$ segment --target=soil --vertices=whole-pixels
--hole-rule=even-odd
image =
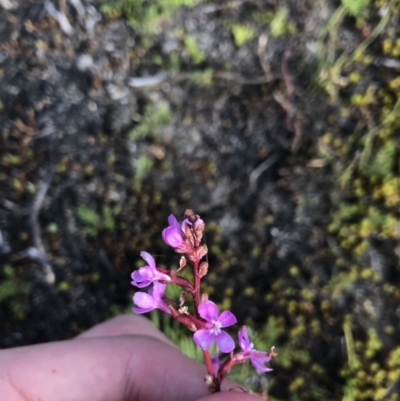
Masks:
[[[390,40],[394,50],[400,24],[395,2],[373,2],[356,17],[346,13],[328,35],[327,26],[341,2],[293,0],[285,4],[275,1],[208,2],[178,9],[149,37],[136,26],[130,26],[124,17],[106,18],[96,1],[83,1],[83,14],[69,1],[65,12],[72,30],[68,32],[51,16],[44,1],[0,1],[0,263],[0,348],[69,338],[115,314],[129,311],[133,290],[129,280],[132,270],[141,264],[139,254],[142,249],[152,253],[161,267],[178,266],[179,256],[168,250],[160,238],[170,212],[181,218],[186,208],[191,208],[205,220],[210,267],[205,286],[214,301],[234,312],[240,322],[254,324],[267,346],[275,345],[279,352],[270,386],[271,399],[343,399],[358,368],[348,364],[351,344],[367,375],[374,376],[373,363],[387,373],[392,351],[400,347],[399,241],[400,237],[397,189],[388,204],[385,192],[373,198],[372,193],[400,176],[398,115],[390,123],[390,134],[370,138],[372,128],[388,128],[381,119],[384,107],[395,110],[399,93],[393,83],[400,69],[400,55],[385,53],[384,40]],[[373,142],[369,164],[373,167],[377,153],[389,164],[390,175],[375,178],[356,164],[364,155],[368,138]],[[372,206],[395,221],[387,232],[377,223],[366,235],[355,231],[369,215]],[[350,56],[370,36],[372,44],[344,64],[338,75],[333,67],[342,53]],[[250,26],[253,34],[242,44],[233,27]],[[379,386],[393,397],[398,381],[385,378]],[[379,390],[362,382],[354,399],[373,399],[359,394]],[[372,35],[388,7],[389,20],[376,37]],[[286,20],[275,29],[272,21],[279,10],[285,10]],[[360,209],[346,218],[343,205],[352,205]],[[374,99],[367,103],[367,89],[373,86]],[[388,142],[395,144],[394,156],[389,158]],[[363,359],[368,349],[375,349],[370,359]],[[193,38],[197,47],[191,47],[187,38]],[[352,72],[361,76],[354,84]],[[363,192],[356,192],[359,179]],[[356,236],[350,246],[344,241]],[[364,96],[357,104],[355,94]],[[147,85],[149,76],[156,85]]]

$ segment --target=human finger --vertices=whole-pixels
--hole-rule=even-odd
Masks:
[[[174,344],[162,333],[158,330],[150,320],[142,316],[131,314],[133,315],[125,315],[119,316],[97,325],[74,338],[77,339],[99,337],[106,337],[128,335],[141,335],[153,337],[170,345]]]
[[[204,383],[205,367],[183,355],[179,350],[153,337],[137,335],[133,336],[93,337],[24,347],[0,351],[0,393],[9,401],[35,400],[50,401],[61,399],[68,401],[104,401],[170,401],[187,401],[196,400],[208,394]],[[232,383],[226,383],[225,389],[232,387]]]

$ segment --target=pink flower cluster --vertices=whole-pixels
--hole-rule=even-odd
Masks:
[[[257,370],[264,372],[272,370],[264,365],[276,354],[274,347],[268,352],[259,351],[254,348],[248,337],[246,326],[242,327],[238,334],[238,341],[241,351],[234,353],[235,343],[232,337],[223,329],[235,325],[238,319],[228,310],[219,313],[217,305],[208,299],[207,294],[200,294],[200,281],[208,272],[208,263],[202,260],[207,253],[207,247],[203,242],[204,221],[191,210],[186,210],[183,222],[179,223],[173,214],[168,217],[169,226],[163,230],[162,237],[165,243],[173,248],[178,253],[182,254],[178,270],[169,270],[158,268],[154,259],[149,253],[143,251],[140,256],[148,263],[132,273],[132,285],[141,288],[154,284],[147,292],[136,292],[133,298],[133,311],[139,314],[146,313],[155,309],[159,309],[186,326],[194,332],[193,341],[202,349],[207,371],[207,383],[211,392],[220,391],[220,384],[232,366],[249,360]],[[183,289],[179,302],[167,298],[164,294],[167,284],[177,285]],[[211,358],[209,352],[209,348],[214,341],[220,352],[229,354],[228,358],[221,363],[217,357]],[[193,270],[193,283],[177,274],[187,266],[188,260]],[[184,304],[188,293],[192,296],[195,311],[192,315]]]

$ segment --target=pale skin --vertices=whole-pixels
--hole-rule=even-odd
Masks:
[[[2,400],[13,401],[196,401],[260,401],[259,397],[253,396],[241,391],[233,390],[238,385],[227,380],[223,382],[222,392],[210,395],[203,380],[206,372],[205,366],[187,358],[160,332],[146,319],[140,316],[122,316],[96,326],[76,338],[69,340],[4,350],[0,350],[0,394]]]

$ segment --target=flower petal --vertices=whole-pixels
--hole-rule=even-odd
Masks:
[[[198,330],[194,333],[193,338],[194,341],[201,349],[206,350],[209,348],[212,342],[214,337],[210,330],[206,329],[202,329]]]
[[[151,282],[151,280],[147,279],[148,278],[142,276],[139,271],[134,271],[131,276],[133,280],[132,282],[131,280],[131,284],[140,288],[142,288],[148,286]]]
[[[253,365],[256,369],[256,370],[264,372],[270,371],[274,370],[265,366],[264,365],[262,361],[258,358],[252,357],[250,357],[250,360]]]
[[[156,300],[160,300],[164,294],[166,288],[166,284],[161,283],[155,280],[153,288],[149,291],[149,294]]]
[[[218,322],[220,323],[221,327],[228,327],[238,322],[237,321],[237,320],[233,313],[227,310],[225,311],[223,311],[218,318]]]
[[[170,246],[174,248],[178,248],[183,246],[184,242],[180,229],[177,228],[172,226],[168,226],[170,227],[165,228],[162,233],[162,237],[165,243]]]
[[[168,306],[164,301],[160,300],[157,303],[157,308],[161,309],[163,311],[168,314],[171,314],[171,311]]]
[[[155,261],[151,254],[147,253],[149,252],[142,251],[140,254],[140,255],[148,264],[153,271],[156,267]]]
[[[150,295],[146,293],[142,292],[138,292],[134,294],[133,299],[134,304],[141,308],[149,308],[153,309],[157,307],[157,304],[154,298]]]
[[[176,228],[180,229],[180,225],[176,218],[172,213],[170,216],[169,214],[168,221],[169,225]]]
[[[223,353],[228,353],[234,349],[235,345],[234,341],[230,335],[224,331],[220,331],[220,333],[215,336],[215,340],[218,347]]]
[[[249,352],[250,357],[255,358],[256,358],[261,361],[265,362],[269,362],[272,359],[270,354],[266,352],[255,350]]]
[[[146,313],[149,312],[155,308],[144,308],[136,307],[132,307],[132,309],[135,313],[140,314]]]
[[[245,352],[250,350],[251,348],[251,343],[248,336],[246,326],[243,326],[241,330],[238,332],[238,336],[239,344],[242,350],[245,351]]]
[[[213,322],[217,321],[218,317],[218,308],[216,304],[214,302],[210,301],[206,301],[199,304],[198,311],[199,315],[204,319],[209,322]]]
[[[154,276],[153,280],[160,280],[171,281],[170,275],[169,277],[168,275],[158,271],[157,270],[154,274]]]

